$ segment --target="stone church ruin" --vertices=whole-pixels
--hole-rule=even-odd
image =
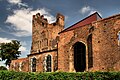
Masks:
[[[25,58],[18,59],[16,60],[12,60],[10,68],[10,70],[20,71],[29,72],[53,72],[57,71],[74,72],[94,71],[120,71],[120,14],[114,15],[110,17],[102,19],[100,15],[96,12],[78,22],[65,29],[64,28],[65,24],[64,23],[65,17],[61,14],[57,14],[56,18],[56,22],[49,24],[47,20],[44,16],[39,13],[35,15],[33,15],[32,26],[32,44],[30,54]]]

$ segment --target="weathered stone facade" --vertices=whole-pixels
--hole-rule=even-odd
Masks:
[[[66,29],[64,29],[64,16],[60,14],[57,15],[56,19],[57,19],[55,23],[49,24],[47,20],[43,16],[38,13],[39,14],[33,15],[32,39],[32,43],[31,52],[26,59],[28,62],[23,66],[27,69],[21,71],[26,71],[33,72],[37,71],[38,72],[53,72],[58,70],[59,71],[74,72],[93,71],[120,71],[120,14],[116,15],[106,18],[102,19],[97,12],[80,21]],[[13,60],[11,64],[11,69],[12,70],[13,70],[20,71],[15,69],[17,68],[12,67],[12,65],[16,62],[20,63],[18,58],[18,60]]]
[[[28,66],[29,66],[28,62],[28,58],[20,58],[22,59],[12,60],[10,67],[10,70],[18,71],[19,73],[19,71],[28,72]]]
[[[64,16],[58,13],[56,17],[56,22],[55,22],[51,24],[49,24],[47,19],[42,15],[40,15],[40,13],[35,14],[37,15],[33,15],[32,26],[32,39],[31,54],[29,54],[27,58],[28,58],[28,63],[29,65],[27,66],[23,66],[30,72],[53,72],[57,70],[58,68],[58,51],[57,47],[59,36],[58,38],[58,33],[62,31],[64,28]],[[12,60],[14,61],[10,64],[12,65],[13,63],[18,61],[19,64],[19,59],[17,60]],[[51,60],[50,63],[48,60],[48,63],[46,62],[47,60],[47,58]],[[10,70],[14,70],[16,69],[12,69]],[[49,56],[51,57],[48,57]]]
[[[72,72],[76,71],[74,67],[74,44],[78,42],[79,42],[83,43],[86,47],[86,57],[85,55],[86,60],[86,64],[85,71],[108,71],[112,70],[116,71],[120,71],[120,45],[118,43],[119,40],[118,39],[120,36],[120,32],[119,34],[120,28],[120,15],[116,15],[108,18],[102,19],[95,21],[87,25],[81,26],[80,26],[77,28],[69,30],[70,28],[67,29],[59,34],[60,36],[60,40],[58,44],[58,66],[59,70],[65,71],[69,71]],[[71,27],[73,27],[78,24],[76,24]],[[89,42],[90,40],[92,41],[91,43]],[[89,48],[92,47],[91,49]],[[61,58],[62,56],[62,60]]]

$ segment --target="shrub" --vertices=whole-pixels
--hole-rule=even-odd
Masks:
[[[27,73],[23,72],[8,71],[0,71],[0,80],[120,80],[120,72],[80,72],[74,73],[60,72],[43,73],[29,73],[25,72]]]
[[[3,66],[0,66],[0,70],[7,70],[7,68]]]

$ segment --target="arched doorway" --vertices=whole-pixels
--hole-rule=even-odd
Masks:
[[[84,44],[81,42],[76,42],[73,47],[74,47],[74,68],[76,71],[77,72],[81,72],[85,71],[86,67],[86,48],[85,44]]]

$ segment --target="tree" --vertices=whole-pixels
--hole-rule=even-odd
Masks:
[[[8,69],[4,66],[0,66],[0,70],[6,70]]]
[[[20,41],[14,40],[10,41],[12,42],[6,43],[0,43],[0,55],[1,61],[5,61],[6,67],[8,65],[10,67],[11,60],[13,60],[18,59],[19,55],[20,57],[21,51],[18,51],[21,45],[20,46]]]

